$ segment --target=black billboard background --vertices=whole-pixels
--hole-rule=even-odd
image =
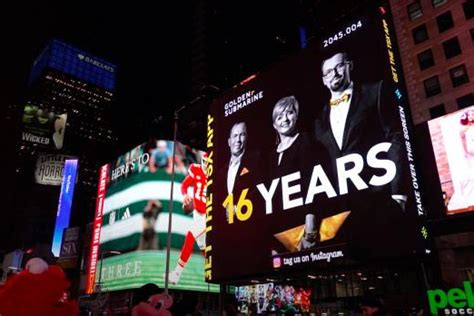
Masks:
[[[321,61],[339,52],[348,52],[355,65],[350,77],[354,83],[376,82],[383,79],[385,105],[392,107],[399,124],[398,106],[396,100],[380,11],[373,8],[362,14],[346,21],[329,34],[301,53],[259,75],[252,81],[230,91],[213,103],[210,114],[213,118],[214,140],[214,185],[208,189],[214,194],[212,204],[213,214],[211,222],[212,232],[207,235],[208,244],[213,246],[208,258],[212,256],[212,281],[225,281],[265,274],[273,271],[271,249],[283,256],[288,252],[272,235],[305,223],[305,214],[310,213],[317,215],[319,224],[322,218],[348,210],[352,212],[334,239],[322,243],[313,250],[322,251],[344,250],[344,259],[361,260],[368,258],[410,254],[419,246],[419,219],[416,212],[412,188],[406,165],[397,167],[397,172],[403,172],[404,186],[409,196],[404,214],[387,210],[385,202],[372,193],[371,188],[356,192],[350,189],[348,195],[328,199],[324,193],[316,195],[312,204],[285,210],[274,209],[272,214],[266,216],[264,201],[255,186],[263,182],[268,189],[271,180],[282,175],[278,173],[277,168],[270,165],[275,151],[276,135],[272,125],[272,110],[275,103],[284,96],[295,96],[300,106],[298,120],[300,131],[312,135],[315,118],[323,109],[330,97],[329,91],[321,82]],[[228,143],[229,133],[233,123],[246,121],[248,134],[246,152],[252,156],[252,183],[248,197],[253,202],[253,214],[247,221],[236,221],[232,224],[227,224],[225,210],[222,204],[226,197],[227,166],[230,158]],[[262,92],[264,97],[225,117],[224,104],[249,91]],[[314,164],[321,164],[335,190],[339,191],[334,180],[333,163],[322,154],[317,156]],[[303,185],[300,195],[305,198],[311,172],[309,171],[297,182]],[[355,24],[357,29],[336,40],[333,36]],[[301,153],[302,157],[312,151],[320,151],[325,149],[317,146]],[[332,43],[324,47],[327,40],[332,37]],[[402,157],[406,159],[407,155],[403,148]],[[408,122],[410,116],[405,108]],[[389,16],[385,13],[384,18],[390,20]],[[239,192],[233,199],[237,201]],[[354,218],[352,225],[347,224]],[[391,36],[395,30],[391,27]]]

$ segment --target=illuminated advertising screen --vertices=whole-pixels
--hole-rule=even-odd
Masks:
[[[67,118],[67,113],[56,113],[32,104],[25,104],[22,120],[23,127],[22,138],[24,142],[32,143],[42,147],[54,149],[58,150],[63,148],[64,137]]]
[[[64,168],[59,199],[58,208],[56,219],[52,245],[52,252],[57,258],[60,254],[64,228],[68,228],[72,206],[75,185],[77,179],[78,163],[78,159],[67,159],[64,164]]]
[[[73,158],[71,156],[59,154],[50,154],[40,153],[38,156],[35,169],[35,179],[36,183],[44,185],[59,185],[61,184],[65,161],[67,159]]]
[[[263,284],[259,284],[236,287],[235,296],[238,304],[237,308],[240,313],[253,315],[257,314],[276,313],[283,314],[306,313],[310,312],[311,300],[311,289],[304,287],[296,287],[292,285],[284,284],[265,283]]]
[[[207,124],[208,166],[208,248],[206,255],[206,279],[211,282],[230,281],[299,267],[337,264],[351,260],[363,261],[372,258],[397,256],[425,250],[423,240],[429,235],[423,223],[425,217],[412,150],[410,118],[394,41],[389,8],[378,8],[353,17],[304,51],[260,74],[256,78],[225,93],[212,104]]]
[[[442,191],[447,214],[450,215],[474,210],[474,105],[469,107],[430,121],[428,123],[430,135],[434,153]]]
[[[100,171],[96,212],[94,223],[87,289],[90,293],[100,281],[103,291],[136,288],[151,282],[164,288],[165,278],[166,253],[170,198],[172,165],[175,165],[174,195],[172,206],[172,227],[169,284],[170,288],[201,291],[208,291],[208,284],[204,281],[205,220],[206,177],[205,168],[205,154],[178,143],[176,145],[176,157],[173,163],[173,142],[162,140],[144,143],[121,156],[117,160],[102,167]],[[209,289],[215,293],[219,290],[218,286],[212,284]]]

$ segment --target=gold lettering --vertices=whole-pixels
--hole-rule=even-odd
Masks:
[[[210,257],[207,257],[205,261],[205,265],[204,269],[207,270],[211,269],[212,267],[212,256],[208,256]]]

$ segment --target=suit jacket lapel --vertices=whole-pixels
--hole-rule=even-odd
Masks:
[[[345,123],[343,137],[343,141],[341,151],[344,152],[349,144],[349,138],[353,135],[352,130],[356,126],[354,118],[360,110],[360,105],[361,95],[360,86],[354,86],[349,111]]]
[[[236,182],[241,176],[242,170],[248,166],[245,165],[246,161],[246,156],[247,152],[243,152],[245,153],[242,155],[238,170],[237,171],[236,178]]]
[[[330,151],[333,152],[340,152],[340,150],[333,133],[330,120],[330,116],[331,108],[329,104],[327,104],[327,105],[324,109],[324,120],[323,118],[324,130],[325,130],[329,131],[326,133],[326,144],[329,150],[329,148],[333,148],[334,149]]]

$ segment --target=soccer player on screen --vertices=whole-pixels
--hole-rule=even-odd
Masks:
[[[202,252],[205,250],[206,209],[206,185],[207,177],[206,173],[207,157],[207,153],[203,153],[201,161],[201,164],[192,163],[188,170],[188,174],[181,185],[181,192],[183,196],[183,209],[186,213],[193,212],[193,223],[186,235],[179,259],[174,270],[169,273],[168,280],[171,284],[177,284],[188,261],[192,254],[195,241]],[[193,188],[193,194],[192,198],[188,193],[188,190],[191,185]]]

